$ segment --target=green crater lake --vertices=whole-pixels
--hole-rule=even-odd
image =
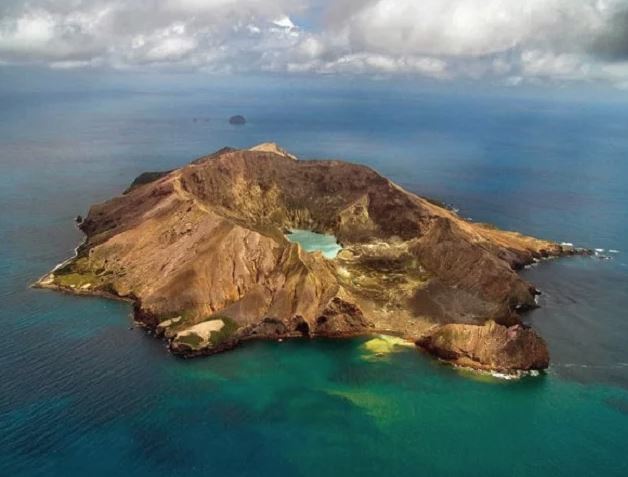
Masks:
[[[298,229],[291,229],[290,233],[286,234],[286,238],[292,242],[299,243],[305,251],[310,252],[320,251],[327,259],[334,259],[342,248],[337,242],[336,237],[332,235],[316,233],[308,230]]]

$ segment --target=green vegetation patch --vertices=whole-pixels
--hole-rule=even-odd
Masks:
[[[72,260],[58,269],[54,271],[54,282],[61,286],[71,288],[80,288],[89,284],[91,289],[102,282],[102,278],[90,268],[90,262],[88,258],[83,257]]]
[[[93,273],[87,273],[83,274],[79,273],[67,273],[69,274],[57,275],[55,273],[55,282],[60,285],[65,287],[74,288],[80,288],[88,284],[92,286],[96,285],[98,281],[98,277]]]
[[[210,341],[213,346],[217,346],[231,339],[239,327],[237,323],[232,319],[226,316],[214,315],[208,321],[219,320],[223,321],[224,325],[221,329],[217,331],[213,331],[210,336]]]
[[[177,343],[187,346],[192,349],[196,349],[203,343],[203,339],[198,335],[194,333],[190,333],[185,335],[179,335],[177,338]]]
[[[157,318],[160,324],[170,320],[170,323],[162,326],[162,329],[166,330],[166,336],[174,336],[178,333],[202,321],[198,319],[198,316],[190,309],[166,313],[158,316]]]
[[[86,258],[75,258],[54,271],[55,276],[59,276],[66,275],[74,273],[80,273],[89,270],[89,260]]]

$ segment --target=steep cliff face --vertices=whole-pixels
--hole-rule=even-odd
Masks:
[[[441,326],[433,333],[418,340],[417,344],[423,347],[438,357],[455,363],[462,366],[501,371],[544,369],[549,365],[549,356],[546,344],[535,332],[520,325],[514,325],[510,327],[502,326],[493,321],[489,321],[483,325],[472,325],[450,324]]]
[[[37,285],[84,294],[106,294],[134,300],[136,319],[169,341],[174,352],[190,356],[226,350],[247,339],[304,336],[348,336],[376,332],[390,332],[419,341],[427,349],[442,357],[449,356],[447,346],[455,347],[455,360],[474,366],[501,369],[523,369],[547,367],[547,359],[524,359],[528,351],[536,356],[546,347],[531,330],[517,332],[516,345],[494,346],[492,338],[503,344],[503,333],[519,323],[518,311],[534,306],[535,289],[519,277],[515,270],[538,258],[573,253],[556,244],[462,220],[458,215],[404,190],[367,167],[336,161],[300,161],[274,144],[264,144],[249,150],[223,149],[177,170],[141,176],[123,195],[92,207],[80,227],[87,236],[76,257],[41,279]],[[334,234],[344,247],[335,260],[328,260],[319,253],[308,253],[284,238],[286,228],[298,228]],[[452,323],[462,333],[477,329],[482,330],[462,347],[458,338],[450,340]],[[464,327],[484,324],[489,319],[497,323],[489,326]]]

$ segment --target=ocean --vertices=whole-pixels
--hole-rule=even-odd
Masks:
[[[0,476],[192,475],[375,476],[402,474],[438,476],[628,476],[628,182],[628,104],[507,94],[463,94],[379,87],[316,88],[271,82],[262,88],[213,86],[177,91],[92,88],[81,91],[0,92]],[[185,361],[169,355],[165,345],[132,325],[129,304],[31,289],[29,284],[70,255],[82,238],[72,221],[92,204],[121,193],[140,172],[171,169],[224,146],[246,147],[272,140],[302,158],[332,158],[367,164],[411,191],[451,204],[462,216],[549,239],[597,249],[610,258],[580,257],[543,262],[522,273],[541,290],[540,308],[524,316],[548,341],[552,362],[547,374],[508,381],[466,372],[439,363],[413,348],[400,348],[383,356],[372,355],[365,339],[252,342],[226,354]],[[238,113],[248,118],[245,126],[229,126],[227,118]]]

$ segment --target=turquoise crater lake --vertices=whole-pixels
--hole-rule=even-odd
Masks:
[[[337,242],[335,236],[327,234],[320,234],[308,230],[298,229],[291,229],[290,233],[286,234],[286,238],[292,242],[299,243],[304,250],[308,252],[313,252],[318,251],[322,252],[323,256],[329,259],[335,258],[342,248]]]

